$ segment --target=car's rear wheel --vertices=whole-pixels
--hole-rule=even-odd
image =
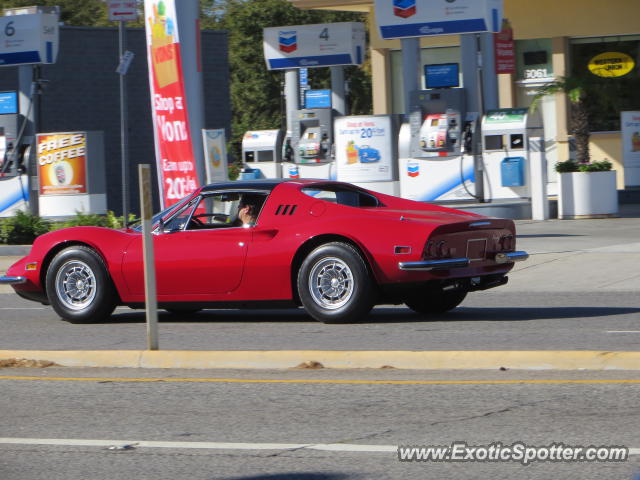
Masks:
[[[466,289],[462,288],[451,290],[444,290],[439,287],[435,287],[422,290],[415,291],[404,298],[404,303],[410,308],[416,312],[425,315],[441,314],[449,311],[457,307],[465,298],[468,293]]]
[[[375,298],[375,286],[369,274],[365,262],[357,251],[350,245],[339,242],[332,242],[320,246],[313,250],[304,260],[299,270],[297,280],[298,293],[303,306],[314,319],[327,323],[341,323],[354,322],[362,319],[367,315],[373,306]]]
[[[49,266],[46,276],[46,283],[47,295],[50,303],[58,315],[72,323],[79,323],[100,322],[106,320],[114,310],[117,302],[117,294],[102,258],[92,249],[82,246],[73,246],[63,250],[56,255]]]

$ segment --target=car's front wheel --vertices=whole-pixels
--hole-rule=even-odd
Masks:
[[[79,323],[100,322],[106,320],[114,310],[117,302],[117,294],[102,258],[92,249],[82,246],[72,246],[61,251],[56,255],[49,266],[46,276],[46,286],[49,302],[59,316],[73,323]]]
[[[341,323],[354,322],[362,319],[367,315],[373,306],[375,299],[375,285],[370,276],[365,262],[358,252],[350,245],[339,242],[333,242],[319,246],[306,257],[299,270],[297,280],[298,293],[303,306],[310,315],[317,320],[326,323]]]
[[[415,291],[405,297],[404,302],[407,306],[416,312],[425,315],[441,314],[456,308],[465,298],[467,294],[467,290],[463,288],[448,290],[444,290],[438,287],[434,287],[423,290]]]

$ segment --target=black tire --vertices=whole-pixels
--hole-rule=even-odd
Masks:
[[[358,252],[350,245],[338,242],[334,242],[319,246],[306,257],[298,271],[297,282],[298,293],[303,306],[314,319],[326,323],[347,323],[359,321],[369,313],[374,304],[376,293],[375,285],[370,276],[365,262]]]
[[[49,266],[46,276],[46,288],[49,302],[59,316],[72,323],[86,323],[101,322],[109,318],[117,303],[117,293],[102,258],[92,249],[84,246],[72,246],[61,251],[56,255]]]
[[[464,300],[467,294],[467,290],[463,289],[444,291],[439,288],[433,288],[414,292],[404,299],[404,303],[410,308],[419,314],[428,315],[441,314],[454,309]]]

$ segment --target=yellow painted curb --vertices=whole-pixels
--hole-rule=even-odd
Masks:
[[[241,369],[274,369],[293,368],[305,363],[335,369],[392,367],[400,369],[451,369],[466,370],[507,368],[512,369],[547,370],[640,370],[640,352],[580,351],[382,351],[333,351],[311,350],[289,351],[157,351],[135,350],[97,351],[47,351],[25,350],[0,350],[0,359],[23,358],[37,360],[47,360],[63,366],[76,367],[128,367],[209,369],[218,368]]]

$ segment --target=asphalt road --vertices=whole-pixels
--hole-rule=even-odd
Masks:
[[[555,294],[544,292],[509,292],[505,286],[502,291],[473,293],[457,310],[427,321],[404,307],[377,307],[365,323],[344,325],[324,325],[308,317],[303,310],[288,310],[206,311],[193,315],[177,316],[161,313],[159,330],[160,348],[168,350],[515,350],[636,350],[640,339],[640,307],[636,292],[570,292]],[[146,349],[145,312],[119,308],[109,323],[74,325],[59,319],[51,308],[18,299],[13,295],[0,295],[0,349],[53,350],[99,350]]]
[[[420,372],[376,370],[350,371],[173,371],[51,368],[0,370],[3,400],[0,404],[0,477],[4,480],[95,480],[121,478],[152,479],[265,479],[334,480],[340,479],[513,478],[631,479],[640,472],[640,442],[638,438],[640,381],[637,373],[613,372]],[[517,463],[494,463],[398,462],[396,445],[448,445],[459,440],[475,446],[501,442],[504,446],[520,441],[530,446],[545,446],[559,442],[567,446],[612,445],[632,448],[633,455],[623,463],[536,463],[525,467]],[[322,444],[333,444],[332,450],[315,449]]]

